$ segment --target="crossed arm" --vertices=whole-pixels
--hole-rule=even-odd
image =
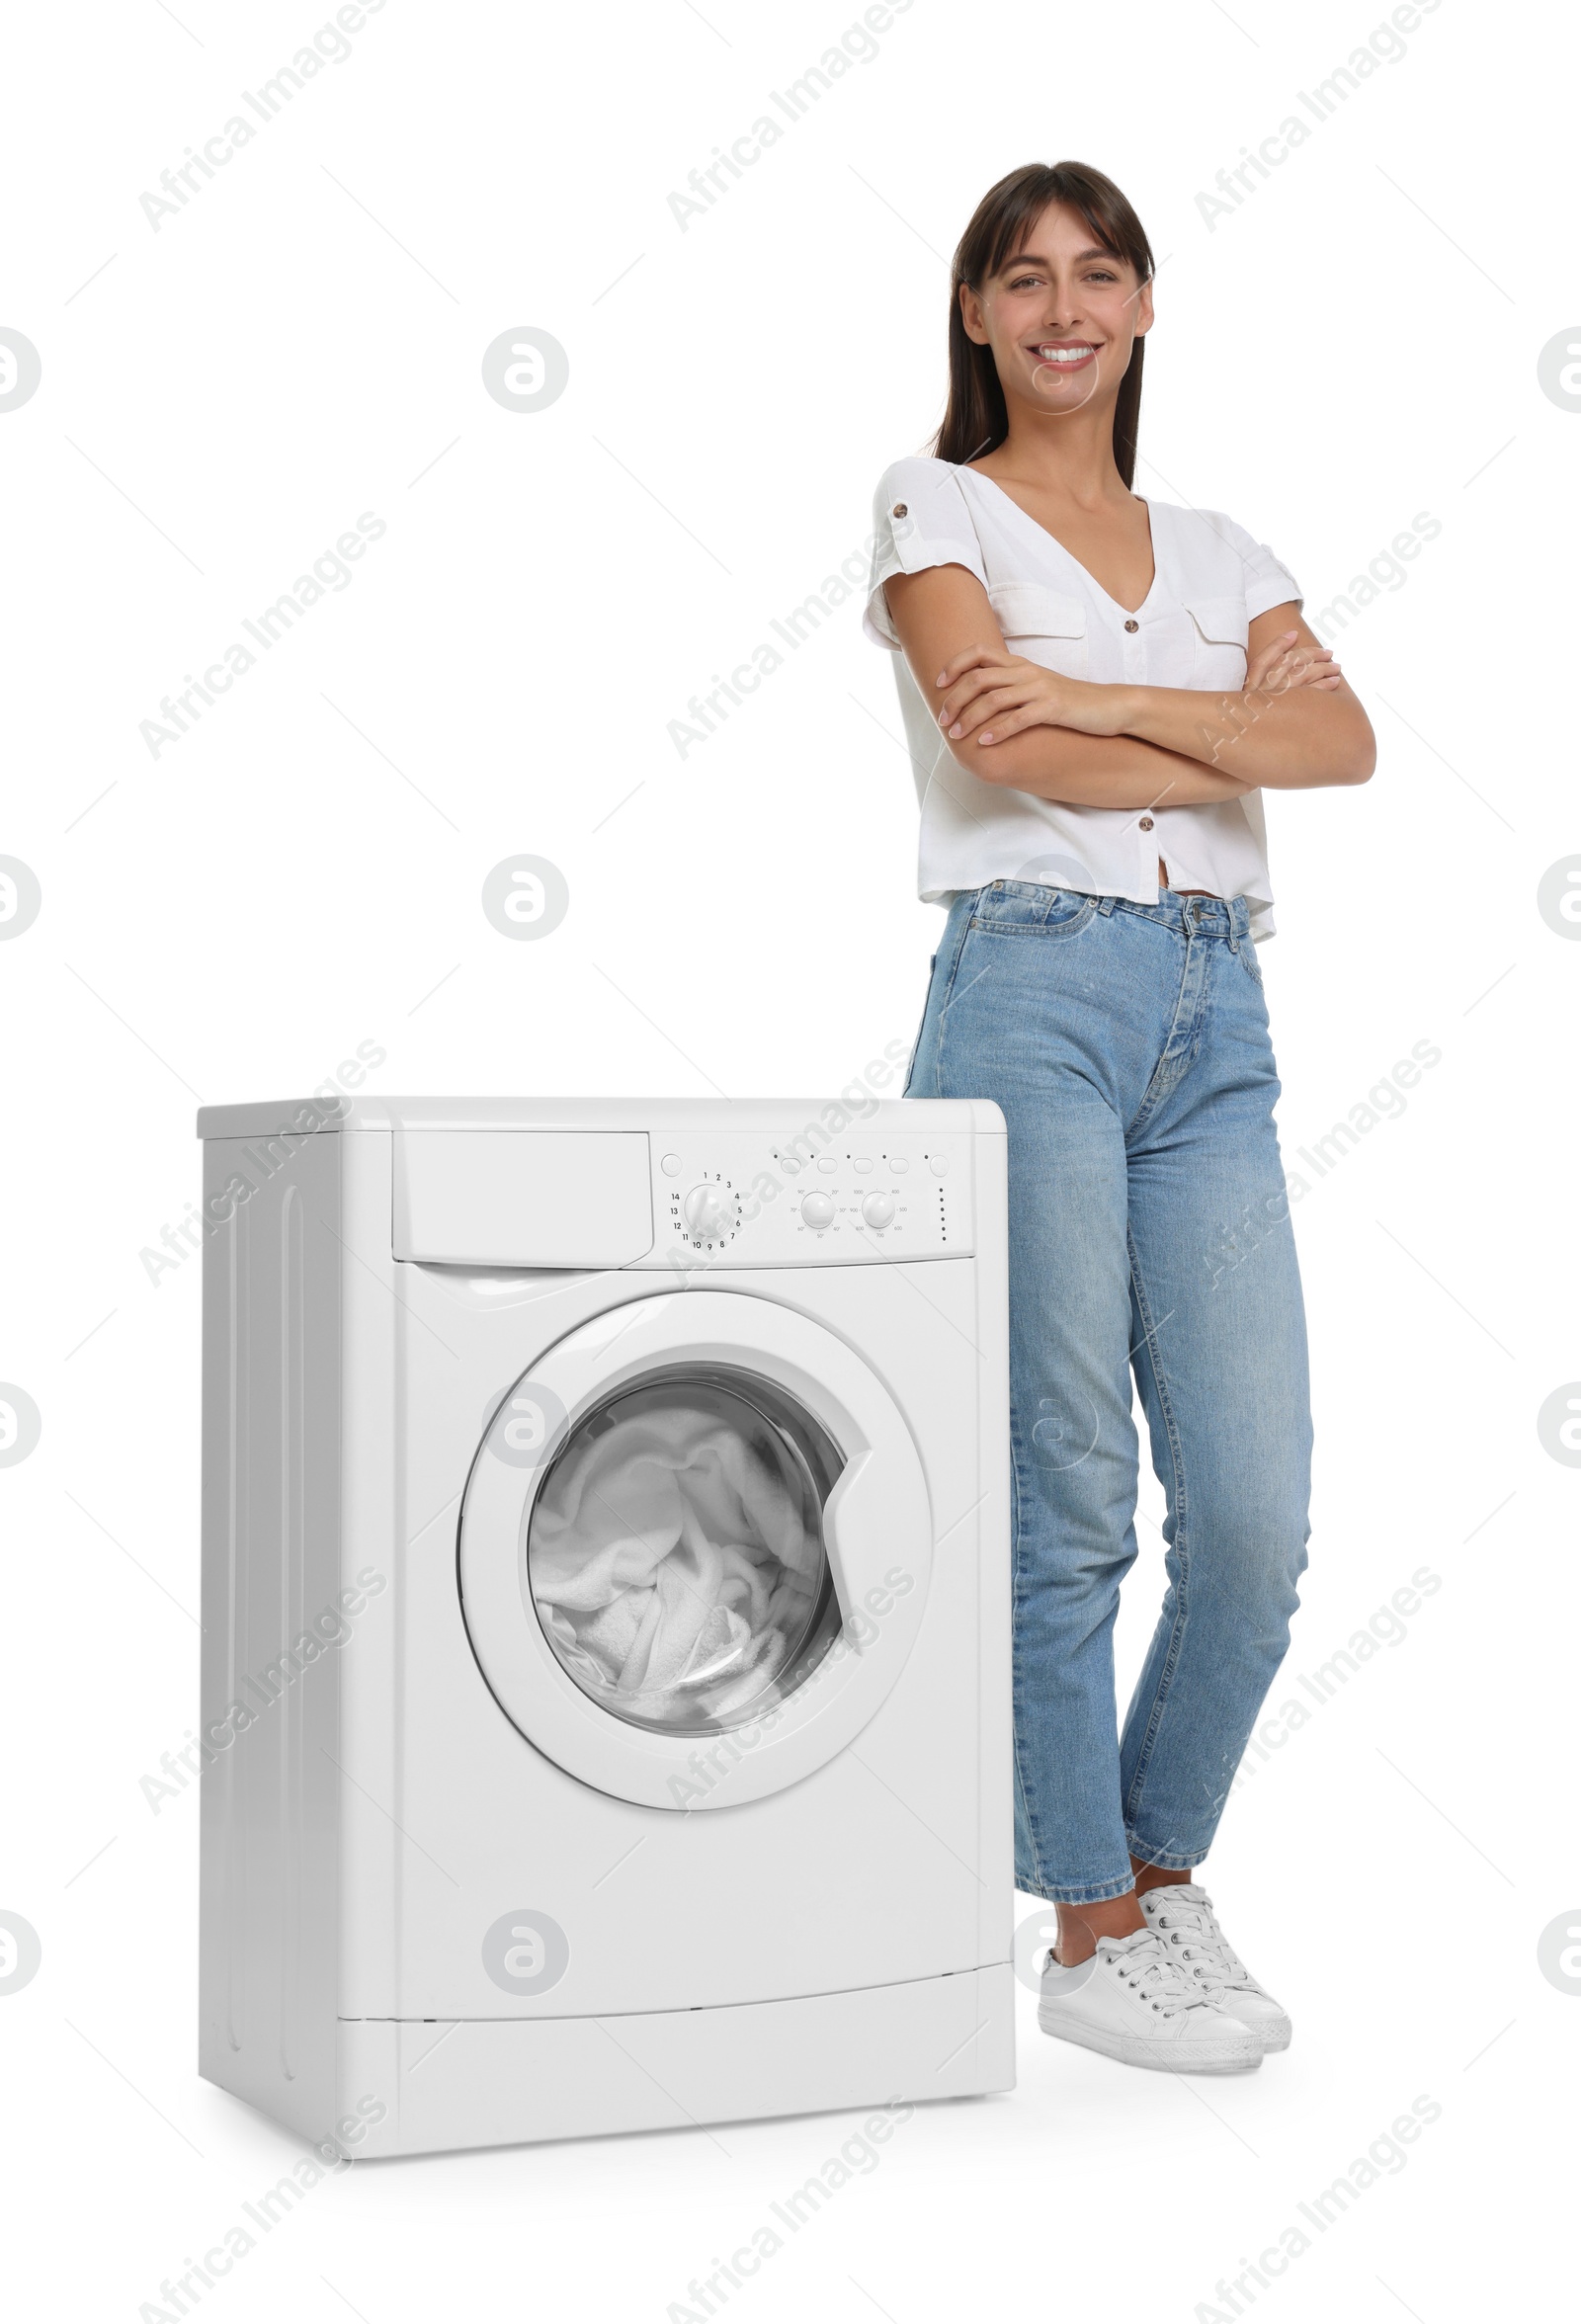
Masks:
[[[1373,773],[1375,739],[1360,703],[1291,603],[1261,614],[1249,624],[1247,687],[1235,694],[1142,686],[1110,686],[1069,679],[1009,652],[982,584],[961,565],[944,565],[889,579],[884,596],[910,667],[955,761],[979,780],[1068,803],[1131,809],[1231,800],[1254,788],[1297,788],[1362,783]]]

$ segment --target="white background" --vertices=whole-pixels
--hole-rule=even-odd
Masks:
[[[949,252],[985,187],[1025,159],[1083,158],[1128,192],[1161,259],[1137,488],[1234,515],[1327,606],[1422,511],[1443,531],[1343,631],[1342,657],[1380,737],[1372,786],[1270,802],[1281,936],[1265,953],[1290,1158],[1425,1039],[1443,1061],[1298,1204],[1319,1428],[1312,1565],[1279,1702],[1425,1563],[1441,1589],[1234,1797],[1207,1877],[1242,1950],[1296,2017],[1295,2046],[1244,2082],[1179,2085],[1040,2039],[1027,1992],[1015,2095],[924,2109],[730,2304],[730,2312],[920,2323],[969,2312],[1233,2314],[1216,2292],[1422,2093],[1443,2116],[1258,2302],[1288,2318],[1450,2319],[1519,2311],[1573,2184],[1556,2131],[1581,2007],[1538,1966],[1540,1933],[1581,1904],[1572,1834],[1576,1473],[1539,1443],[1539,1406],[1577,1374],[1572,1028],[1581,951],[1538,911],[1540,875],[1581,847],[1570,718],[1576,412],[1541,391],[1539,354],[1576,322],[1566,22],[1445,0],[1286,162],[1209,228],[1197,201],[1387,18],[1383,8],[1158,0],[1089,10],[923,0],[685,232],[667,202],[861,14],[670,0],[582,12],[398,0],[157,232],[138,203],[333,13],[130,0],[14,21],[1,169],[12,230],[2,322],[40,349],[40,389],[1,418],[6,659],[1,848],[37,873],[43,910],[0,954],[9,1089],[1,1371],[41,1408],[40,1447],[4,1472],[6,1842],[0,1903],[40,1932],[42,1970],[1,2002],[15,2313],[129,2318],[291,2164],[297,2143],[196,2077],[196,1809],[191,1795],[151,1815],[138,1782],[197,1720],[199,1268],[143,1262],[198,1191],[197,1103],[305,1093],[370,1041],[377,1091],[833,1093],[916,1025],[939,915],[913,898],[914,803],[887,660],[860,638],[855,593],[713,738],[680,757],[666,727],[864,542],[876,477],[939,421]],[[804,2119],[360,2168],[326,2185],[203,2301],[215,2316],[410,2319],[444,2313],[658,2319],[838,2148],[857,2118]],[[157,760],[138,727],[367,510],[387,530],[335,592]],[[571,908],[550,940],[508,943],[479,908],[489,869],[522,852],[561,868]],[[483,348],[526,325],[567,349],[570,385],[547,409],[506,411],[481,386]],[[1127,1678],[1155,1611],[1162,1567],[1151,1524],[1121,1636]]]

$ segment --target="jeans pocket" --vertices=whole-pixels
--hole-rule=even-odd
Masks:
[[[1099,900],[1096,895],[1071,889],[1053,888],[1027,881],[999,880],[979,892],[970,926],[986,933],[1057,938],[1077,934],[1094,916]]]
[[[1263,990],[1263,964],[1258,957],[1258,950],[1249,937],[1239,937],[1234,947],[1237,958],[1259,990]]]

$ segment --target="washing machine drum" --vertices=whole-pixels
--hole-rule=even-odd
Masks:
[[[826,1433],[805,1410],[767,1381],[679,1368],[600,1402],[570,1431],[534,1500],[526,1546],[527,1578],[538,1617],[563,1669],[589,1697],[619,1717],[658,1732],[697,1735],[747,1724],[794,1690],[826,1654],[840,1628],[839,1607],[823,1536],[823,1507],[844,1463]]]
[[[620,1796],[669,1807],[723,1806],[770,1793],[824,1764],[873,1716],[900,1674],[920,1618],[932,1559],[931,1510],[915,1443],[886,1388],[846,1344],[804,1315],[750,1294],[704,1291],[639,1298],[576,1330],[533,1365],[496,1410],[466,1485],[460,1528],[460,1594],[473,1650],[499,1703],[530,1741],[572,1774]]]

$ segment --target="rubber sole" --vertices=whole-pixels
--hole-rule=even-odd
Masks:
[[[1272,2054],[1286,2050],[1290,2046],[1292,2035],[1291,2019],[1284,2013],[1272,2019],[1252,2018],[1239,2018],[1231,2000],[1226,1997],[1216,2004],[1224,2014],[1234,2017],[1260,2039],[1265,2054]]]
[[[1121,2062],[1147,2069],[1180,2074],[1223,2075],[1257,2070],[1265,2053],[1260,2039],[1249,2032],[1245,2039],[1197,2042],[1187,2046],[1159,2042],[1144,2036],[1130,2036],[1080,2024],[1059,2015],[1052,2024],[1040,2002],[1038,2023],[1044,2034],[1087,2048]]]

